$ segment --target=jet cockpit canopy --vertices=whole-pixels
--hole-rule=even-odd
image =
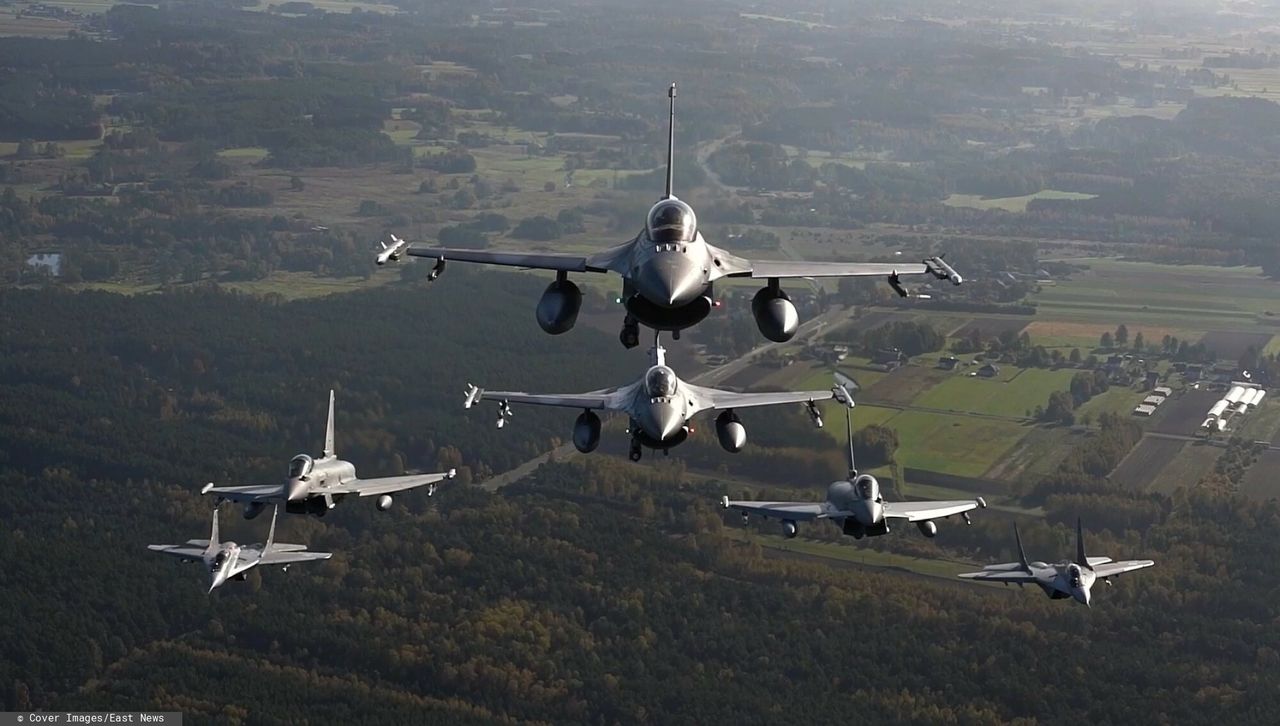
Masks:
[[[290,461],[289,468],[289,479],[298,479],[304,477],[310,473],[314,465],[313,459],[309,456],[301,454],[296,456]]]
[[[674,395],[676,391],[677,379],[673,371],[665,366],[655,366],[646,374],[645,387],[650,398],[668,398]]]
[[[646,221],[646,233],[651,241],[661,244],[694,241],[697,229],[696,216],[690,206],[679,199],[669,198],[658,202],[649,211]]]

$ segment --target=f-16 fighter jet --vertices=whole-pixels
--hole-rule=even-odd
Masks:
[[[186,561],[202,561],[207,569],[211,579],[209,593],[231,579],[244,580],[248,571],[260,565],[278,565],[285,569],[294,563],[329,559],[333,554],[326,552],[308,552],[305,545],[275,543],[274,539],[278,510],[278,505],[274,511],[268,536],[265,544],[239,545],[231,541],[221,542],[219,538],[218,509],[214,508],[211,534],[208,540],[190,539],[183,545],[149,545],[148,549],[178,557]]]
[[[751,514],[782,520],[784,537],[793,538],[798,535],[798,522],[828,518],[840,526],[844,534],[859,539],[865,536],[877,536],[889,533],[891,522],[915,523],[925,537],[934,537],[938,530],[935,520],[957,515],[963,517],[966,523],[971,523],[967,512],[987,505],[981,497],[972,500],[938,501],[886,502],[881,494],[878,480],[870,474],[861,474],[857,471],[850,411],[854,405],[850,391],[852,381],[837,372],[836,398],[846,406],[849,471],[848,478],[828,485],[826,502],[736,501],[723,496],[721,504],[724,508],[740,511],[745,524]]]
[[[334,394],[331,389],[324,449],[319,459],[301,453],[291,459],[286,480],[281,484],[234,486],[214,486],[211,482],[201,490],[202,494],[215,494],[218,498],[246,503],[244,518],[249,519],[256,517],[268,503],[283,503],[287,512],[323,516],[346,496],[377,496],[376,507],[385,512],[392,504],[391,494],[423,486],[428,486],[428,496],[433,495],[438,482],[454,478],[457,470],[451,469],[447,472],[367,479],[358,478],[353,464],[335,457]]]
[[[1086,557],[1081,521],[1077,520],[1077,551],[1075,561],[1063,561],[1052,565],[1037,561],[1028,561],[1016,525],[1014,529],[1020,558],[1019,562],[985,566],[981,572],[963,573],[959,577],[969,579],[1010,583],[1038,585],[1052,599],[1072,598],[1090,607],[1092,587],[1099,578],[1111,585],[1110,578],[1131,571],[1154,566],[1154,560],[1113,561],[1110,557]]]
[[[498,428],[503,427],[511,414],[509,403],[519,403],[584,409],[574,425],[573,440],[576,448],[584,454],[595,450],[599,444],[601,421],[595,410],[623,411],[631,418],[628,431],[631,435],[630,459],[640,461],[643,447],[667,451],[683,442],[692,431],[690,420],[703,410],[722,410],[715,422],[720,445],[728,451],[736,453],[746,445],[746,430],[736,413],[737,409],[793,403],[805,404],[815,425],[821,427],[823,422],[815,402],[832,398],[833,391],[741,393],[697,386],[680,379],[665,362],[665,351],[655,338],[655,346],[650,350],[651,366],[641,380],[620,388],[612,388],[581,394],[563,394],[549,395],[487,390],[469,384],[464,405],[469,408],[481,400],[498,401]]]
[[[669,87],[670,113],[665,194],[648,212],[643,229],[632,239],[590,255],[430,247],[419,244],[404,246],[397,238],[377,255],[378,264],[397,259],[403,254],[437,260],[428,280],[438,279],[448,260],[557,271],[556,280],[547,287],[536,307],[537,322],[549,334],[563,334],[574,326],[583,301],[580,288],[568,279],[569,273],[619,273],[623,284],[621,299],[627,311],[619,338],[628,349],[639,345],[639,325],[676,334],[704,320],[714,306],[713,283],[724,277],[755,278],[765,283],[752,300],[752,311],[761,334],[775,342],[786,342],[795,334],[800,322],[797,310],[781,286],[781,279],[864,276],[883,277],[901,297],[909,294],[899,279],[903,276],[928,275],[960,285],[963,279],[942,257],[930,257],[919,263],[853,263],[749,260],[712,245],[703,238],[693,208],[673,194],[675,83]]]

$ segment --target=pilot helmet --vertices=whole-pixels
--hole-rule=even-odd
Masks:
[[[676,376],[671,369],[660,366],[651,369],[646,378],[646,388],[651,398],[662,398],[674,395],[676,387]]]

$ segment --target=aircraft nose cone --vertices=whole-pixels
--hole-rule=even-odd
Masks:
[[[661,404],[656,404],[650,407],[647,415],[643,417],[641,422],[648,434],[658,441],[666,441],[679,432],[685,423],[683,418],[675,408],[669,405]]]
[[[669,252],[659,254],[648,261],[641,269],[635,283],[638,290],[644,298],[655,304],[670,308],[679,307],[693,301],[703,288],[701,272],[693,262],[679,252]]]
[[[287,501],[298,501],[304,499],[307,493],[307,484],[299,479],[291,479],[286,486]]]
[[[1089,589],[1081,588],[1074,593],[1075,599],[1088,607],[1091,607],[1091,593]]]

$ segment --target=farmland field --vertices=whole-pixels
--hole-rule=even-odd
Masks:
[[[951,333],[952,337],[967,338],[972,335],[974,331],[978,331],[984,341],[997,337],[1006,332],[1019,333],[1027,326],[1031,319],[1030,317],[985,317],[972,320]]]
[[[1180,487],[1192,487],[1205,475],[1210,472],[1222,452],[1221,448],[1201,442],[1192,442],[1182,447],[1181,451],[1166,464],[1152,477],[1148,477],[1147,490],[1166,494],[1170,494]]]
[[[1269,332],[1222,331],[1216,330],[1205,334],[1200,341],[1210,350],[1215,352],[1218,358],[1238,360],[1251,348],[1257,351],[1265,350],[1274,335]]]
[[[865,399],[871,401],[898,404],[909,404],[916,400],[922,392],[929,389],[939,383],[958,374],[933,367],[909,365],[881,377],[863,393]],[[861,383],[863,379],[855,377]]]
[[[1031,428],[1014,422],[914,411],[903,411],[885,421],[885,425],[897,430],[900,442],[897,459],[902,466],[970,477],[980,477],[1028,432]]]
[[[1133,408],[1141,402],[1149,393],[1140,392],[1128,387],[1113,386],[1105,392],[1095,396],[1078,408],[1076,412],[1078,421],[1082,416],[1087,416],[1095,420],[1104,413],[1113,413],[1123,415],[1131,415]]]
[[[1149,428],[1155,432],[1187,435],[1193,435],[1204,420],[1208,411],[1220,397],[1221,393],[1215,393],[1204,390],[1190,390],[1180,396],[1172,397],[1161,404],[1152,418],[1153,423]]]
[[[1120,463],[1110,475],[1111,482],[1131,491],[1145,491],[1157,477],[1163,467],[1177,456],[1188,442],[1180,440],[1147,437],[1142,440]]]
[[[1247,472],[1241,484],[1240,490],[1243,495],[1255,500],[1262,500],[1280,497],[1280,450],[1269,450],[1262,453]]]
[[[1010,212],[1025,212],[1028,204],[1032,201],[1038,199],[1067,200],[1084,200],[1094,198],[1098,195],[1084,193],[1060,191],[1056,190],[1042,190],[1033,194],[1013,197],[993,198],[987,198],[980,195],[966,194],[951,194],[942,203],[948,206],[981,209],[999,209]]]
[[[998,377],[991,379],[967,376],[955,376],[931,388],[915,401],[916,405],[944,410],[1021,418],[1027,416],[1027,411],[1045,403],[1050,393],[1057,390],[1065,390],[1076,370],[1019,369],[1009,366],[1001,369]]]

